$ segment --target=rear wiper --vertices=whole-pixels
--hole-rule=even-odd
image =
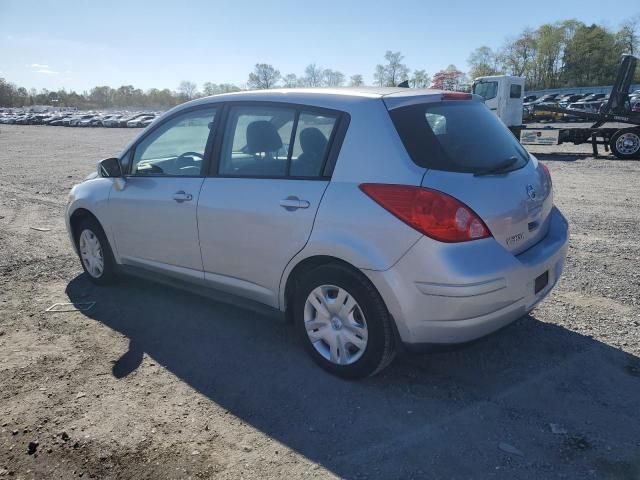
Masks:
[[[474,173],[474,176],[482,176],[500,172],[505,169],[511,166],[517,162],[517,156],[512,156],[507,159],[494,166],[479,171]]]

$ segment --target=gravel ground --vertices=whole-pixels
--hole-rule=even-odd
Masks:
[[[95,160],[115,154],[137,131],[122,129],[84,129],[40,126],[1,126],[0,141],[0,478],[306,478],[551,479],[555,478],[640,479],[640,245],[637,238],[640,219],[640,163],[590,158],[590,146],[532,147],[552,172],[557,203],[571,222],[572,237],[565,274],[554,293],[532,313],[499,332],[468,345],[422,355],[403,356],[381,375],[358,383],[330,377],[311,363],[289,325],[272,317],[137,279],[126,279],[116,287],[95,288],[83,276],[64,231],[63,212],[68,189],[95,168]],[[88,312],[44,313],[53,302],[97,301]]]

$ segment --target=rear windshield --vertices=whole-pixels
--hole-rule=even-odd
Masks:
[[[514,170],[522,167],[528,162],[529,155],[503,123],[481,102],[465,100],[459,101],[447,101],[412,105],[391,110],[390,115],[405,147],[411,158],[417,165],[431,169],[464,173],[479,173],[495,167],[515,156],[515,162],[504,171]]]

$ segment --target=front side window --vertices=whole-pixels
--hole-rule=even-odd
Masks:
[[[518,84],[511,84],[510,89],[510,98],[514,98],[517,99],[521,98],[522,92],[522,85]]]
[[[320,177],[329,151],[331,138],[337,123],[337,115],[324,114],[284,107],[258,106],[231,107],[223,142],[218,173],[225,176],[256,177]]]
[[[216,108],[206,108],[185,113],[165,122],[146,137],[136,146],[131,164],[131,175],[201,176],[205,151],[209,136],[213,129],[216,112]]]
[[[482,96],[485,100],[489,100],[495,98],[497,94],[498,85],[498,81],[479,81],[473,85],[473,93]]]

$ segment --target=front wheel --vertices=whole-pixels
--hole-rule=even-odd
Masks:
[[[295,322],[306,348],[316,362],[323,368],[331,373],[346,378],[362,378],[376,374],[390,364],[395,355],[395,349],[392,319],[379,293],[364,275],[342,265],[325,265],[312,270],[301,279],[294,301],[294,312]]]
[[[100,285],[105,285],[113,282],[116,275],[116,266],[110,246],[102,228],[98,222],[92,218],[87,218],[80,222],[75,232],[76,238],[76,244],[83,269],[93,283]]]
[[[611,137],[610,146],[612,152],[617,158],[625,160],[632,159],[636,159],[640,158],[640,129],[623,129],[618,131]]]

